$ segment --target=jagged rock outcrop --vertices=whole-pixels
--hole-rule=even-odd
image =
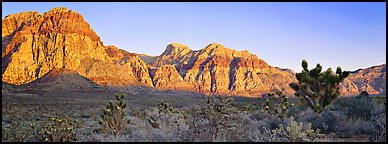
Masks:
[[[370,94],[378,94],[385,95],[386,93],[386,64],[381,64],[383,65],[379,65],[364,69],[360,69],[355,71],[350,74],[348,78],[346,78],[342,84],[343,86],[340,90],[342,95],[357,95],[361,93],[362,91],[366,91]]]
[[[168,45],[166,49],[155,61],[150,64],[154,66],[159,66],[164,64],[168,64],[175,65],[175,64],[180,65],[185,57],[188,57],[192,52],[192,50],[187,46],[182,44],[176,43],[172,43]]]
[[[136,54],[139,58],[145,62],[148,67],[150,67],[152,66],[148,64],[155,62],[154,61],[159,57],[157,56],[151,56],[144,54]]]
[[[36,17],[40,14],[39,13],[34,11],[29,11],[27,12],[22,12],[18,14],[11,14],[5,17],[2,22],[2,37],[6,37],[11,35],[15,30],[21,26],[24,21],[27,21]]]
[[[8,29],[2,31],[3,43],[9,41],[9,44],[3,45],[2,62],[2,81],[17,85],[29,83],[41,77],[53,69],[67,69],[76,71],[81,75],[90,79],[98,84],[110,86],[118,86],[137,85],[152,86],[151,78],[149,77],[148,70],[144,62],[139,59],[136,55],[120,50],[113,49],[114,54],[110,53],[111,47],[105,47],[97,35],[84,20],[80,14],[66,8],[54,8],[49,11],[39,16],[36,12],[14,14],[9,16],[2,20],[2,27]],[[18,21],[22,21],[20,25],[15,26],[13,20]]]
[[[150,77],[146,63],[143,62],[137,55],[118,48],[114,46],[107,46],[106,45],[105,50],[112,60],[114,65],[119,68],[120,71],[114,72],[112,74],[112,71],[116,71],[114,69],[110,71],[107,72],[110,74],[115,75],[119,78],[123,78],[127,77],[147,86],[153,86],[151,77]],[[126,80],[122,81],[125,82]]]
[[[255,55],[251,54],[247,51],[238,51],[226,48],[220,44],[213,43],[202,49],[197,51],[193,51],[188,47],[184,45],[176,43],[171,43],[166,49],[154,62],[148,63],[155,67],[163,66],[165,64],[174,65],[183,80],[187,83],[195,86],[193,90],[207,94],[231,95],[254,96],[258,96],[266,92],[278,90],[283,90],[291,94],[291,89],[287,86],[289,82],[294,80],[292,76],[289,72],[282,71],[269,65]],[[190,86],[185,88],[192,88]]]

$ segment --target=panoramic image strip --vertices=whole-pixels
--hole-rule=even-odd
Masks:
[[[294,2],[230,2],[153,2],[149,3],[115,2],[2,2],[2,142],[386,142],[386,2]]]

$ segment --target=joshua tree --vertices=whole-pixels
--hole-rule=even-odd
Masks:
[[[290,83],[291,88],[295,90],[295,96],[299,97],[302,100],[311,108],[316,112],[320,113],[322,110],[331,104],[337,99],[340,94],[339,87],[339,83],[345,79],[349,75],[349,71],[344,71],[338,66],[335,74],[330,67],[325,72],[321,72],[323,67],[318,63],[315,68],[311,70],[308,69],[308,64],[306,60],[302,60],[302,65],[303,69],[301,73],[296,73],[296,77],[299,83]]]
[[[126,104],[123,102],[124,96],[123,94],[119,95],[115,95],[116,101],[113,105],[113,103],[111,100],[106,106],[106,108],[102,109],[101,117],[103,121],[100,121],[101,126],[103,131],[110,133],[116,136],[116,135],[121,133],[125,131],[126,122],[125,121],[125,114],[124,109],[126,108]],[[129,119],[128,122],[130,121]]]

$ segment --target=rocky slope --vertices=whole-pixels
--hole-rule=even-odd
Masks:
[[[386,64],[381,64],[383,65],[379,65],[364,69],[360,69],[355,71],[350,74],[348,78],[345,79],[343,83],[343,87],[341,87],[341,94],[346,95],[357,95],[362,91],[367,91],[368,93],[373,95],[378,94],[385,95],[386,93]]]
[[[75,71],[81,75],[101,85],[120,87],[134,84],[148,86],[152,87],[152,81],[148,74],[148,70],[144,62],[140,60],[137,56],[110,46],[104,46],[97,35],[84,20],[80,14],[66,8],[54,8],[49,11],[40,15],[36,12],[27,12],[9,15],[2,20],[2,37],[3,41],[2,52],[2,81],[8,83],[17,85],[29,83],[41,77],[53,69],[60,69],[62,68]]]
[[[20,85],[19,89],[20,88],[32,88],[40,90],[51,91],[77,91],[81,92],[90,91],[94,91],[102,88],[88,79],[80,75],[75,71],[73,71],[65,69],[53,69],[42,77],[34,81],[24,85]]]

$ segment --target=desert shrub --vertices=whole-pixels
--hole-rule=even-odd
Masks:
[[[278,117],[276,116],[271,114],[263,111],[255,111],[250,113],[248,114],[250,114],[250,118],[253,120],[260,121],[271,119]]]
[[[312,115],[312,112],[299,117],[300,121],[308,122],[312,123],[314,129],[315,128],[320,129],[323,133],[327,134],[330,133],[334,133],[339,136],[343,138],[350,138],[356,135],[369,135],[375,131],[377,129],[374,127],[375,123],[376,122],[369,120],[364,119],[366,118],[360,118],[350,117],[346,114],[346,110],[345,112],[339,111],[325,110],[319,115]]]
[[[23,130],[24,126],[23,124],[18,121],[14,121],[11,123],[11,127],[4,128],[3,126],[2,131],[2,141],[17,142],[22,142],[26,141],[27,133],[27,132]]]
[[[189,126],[189,129],[192,133],[192,141],[235,141],[232,139],[237,137],[235,136],[241,136],[239,140],[246,141],[250,141],[249,134],[245,133],[247,131],[253,131],[248,128],[254,128],[251,123],[253,122],[248,113],[240,112],[237,108],[232,106],[232,98],[216,97],[207,98],[206,106],[202,107],[198,107],[189,112],[191,114],[187,116],[187,122]]]
[[[384,96],[376,96],[371,99],[374,99],[377,103],[386,105],[386,96],[382,95]]]
[[[249,126],[255,129],[254,130],[250,129],[249,129],[246,131],[250,133],[249,139],[251,140],[249,141],[260,142],[269,142],[270,140],[268,139],[270,135],[270,131],[275,129],[278,128],[279,125],[283,123],[283,120],[277,116],[263,111],[255,111],[251,113],[250,112],[249,116],[251,123],[253,123],[254,126]]]
[[[296,91],[295,95],[315,112],[320,113],[324,109],[332,104],[340,95],[339,87],[339,83],[345,79],[349,75],[349,71],[344,71],[338,66],[335,74],[330,67],[325,72],[321,72],[323,67],[318,63],[315,68],[310,70],[308,68],[308,64],[306,60],[302,60],[302,65],[303,69],[301,73],[296,73],[296,77],[299,83],[292,82],[290,85],[291,88]]]
[[[298,120],[304,123],[311,123],[313,129],[320,129],[321,132],[326,134],[331,132],[335,132],[339,129],[338,128],[343,126],[346,122],[348,120],[345,114],[342,113],[337,111],[328,110],[324,110],[319,114],[312,112],[314,111],[308,110],[300,113],[297,118]]]
[[[260,134],[259,133],[258,128],[264,127],[259,123],[261,122],[254,120],[250,118],[250,114],[246,112],[239,112],[237,113],[232,113],[231,112],[230,117],[227,121],[228,127],[225,134],[224,141],[231,142],[244,142],[251,141],[252,136],[256,136]]]
[[[346,98],[342,100],[344,101],[341,105],[347,108],[342,108],[346,113],[349,117],[356,119],[360,118],[368,120],[372,117],[372,114],[376,107],[377,106],[374,106],[378,104],[374,103],[372,99],[368,97],[358,97],[356,98],[352,97],[350,98]]]
[[[288,116],[288,118],[292,116],[296,117],[301,111],[306,111],[308,107],[304,106],[305,105],[301,105],[297,103],[295,104],[291,107],[288,108],[286,115],[287,118]]]
[[[152,141],[156,142],[167,141],[189,141],[190,134],[188,130],[188,126],[186,123],[185,118],[186,116],[181,112],[179,113],[161,112],[158,107],[154,107],[145,110],[147,114],[143,120],[137,117],[132,118],[133,125],[129,125],[129,132],[131,136],[129,141]],[[179,111],[178,109],[173,111]]]
[[[102,121],[99,122],[101,126],[101,128],[103,132],[115,135],[121,134],[125,132],[126,130],[126,123],[130,123],[130,119],[126,121],[125,119],[126,117],[125,111],[126,105],[123,101],[125,95],[121,94],[117,94],[116,96],[115,94],[116,102],[114,103],[110,100],[106,106],[106,108],[102,109],[101,115]]]
[[[311,123],[313,129],[320,129],[322,133],[326,134],[333,133],[342,138],[351,138],[357,135],[362,135],[371,137],[370,135],[373,133],[378,133],[379,126],[376,126],[377,121],[371,121],[375,117],[372,115],[373,118],[369,120],[364,119],[366,118],[361,118],[349,117],[347,114],[347,108],[346,106],[343,112],[341,109],[331,110],[324,110],[319,114],[315,113],[311,110],[306,111],[302,111],[297,117],[298,121],[305,123]],[[385,115],[385,113],[378,112],[382,115]],[[337,107],[336,105],[333,106]],[[377,134],[372,134],[375,135]]]
[[[202,141],[223,141],[225,137],[225,131],[230,126],[226,123],[230,117],[230,115],[235,109],[232,108],[232,99],[230,98],[226,98],[211,96],[213,97],[207,98],[207,100],[206,107],[201,108],[197,108],[195,112],[192,113],[192,118],[190,123],[190,129],[193,130],[194,134],[195,135],[202,139]]]
[[[373,119],[374,125],[374,131],[370,133],[369,133],[368,137],[370,141],[375,142],[386,142],[386,114],[383,114]]]
[[[356,134],[360,134],[362,133],[361,130],[364,124],[364,126],[364,127],[368,127],[368,125],[365,125],[365,121],[364,120],[356,119],[348,119],[348,120],[336,129],[335,133],[339,136],[343,138],[350,138],[356,135]],[[371,127],[369,126],[369,128],[373,128]]]
[[[283,120],[279,118],[275,118],[271,119],[268,119],[270,120],[266,121],[269,126],[270,129],[272,130],[278,128],[279,124],[283,123]]]

